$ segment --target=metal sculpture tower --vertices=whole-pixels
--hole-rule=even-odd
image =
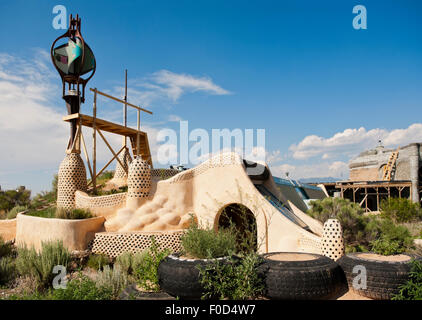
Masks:
[[[96,63],[94,55],[91,49],[85,41],[81,33],[81,19],[77,14],[75,19],[70,15],[69,29],[62,35],[57,38],[53,43],[51,47],[51,56],[52,62],[59,74],[62,80],[62,96],[66,103],[68,114],[79,113],[81,103],[85,101],[85,86],[95,73],[96,67]],[[77,124],[75,120],[70,122],[70,137],[68,145],[68,149],[73,145],[76,133]],[[68,38],[67,42],[55,48],[55,46],[58,40]],[[85,79],[80,76],[93,72]]]

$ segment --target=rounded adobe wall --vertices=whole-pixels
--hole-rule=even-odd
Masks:
[[[9,241],[15,239],[16,235],[16,222],[17,218],[13,219],[0,220],[0,237],[5,241]]]
[[[127,194],[126,192],[122,193],[118,193],[109,195],[99,196],[90,196],[86,193],[82,191],[76,191],[75,196],[75,207],[78,208],[88,209],[92,213],[97,216],[102,216],[107,218],[115,214],[117,210],[125,206],[126,202]]]
[[[18,214],[17,218],[16,239],[17,245],[25,245],[28,247],[34,246],[37,250],[41,248],[41,242],[46,241],[50,241],[61,240],[66,248],[72,251],[77,250],[83,250],[87,249],[89,243],[94,237],[96,232],[104,231],[104,217],[97,217],[86,219],[74,220],[36,217],[23,214]]]

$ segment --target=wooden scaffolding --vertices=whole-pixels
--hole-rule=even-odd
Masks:
[[[124,101],[95,89],[89,89],[94,93],[93,108],[93,116],[77,113],[63,117],[64,121],[68,122],[77,119],[77,131],[72,145],[68,145],[67,153],[76,152],[81,153],[81,145],[83,150],[91,178],[88,187],[92,184],[92,187],[95,193],[96,187],[96,179],[115,159],[128,174],[127,168],[118,157],[120,153],[127,148],[127,137],[130,140],[132,152],[135,158],[139,156],[153,167],[147,133],[140,130],[140,115],[141,111],[152,115],[152,112],[143,108],[127,102],[127,75],[126,78],[126,93]],[[120,103],[124,104],[124,124],[122,125],[101,119],[97,117],[97,95],[101,95]],[[105,165],[102,169],[97,172],[97,133],[102,139],[113,155],[113,156]],[[83,126],[93,128],[92,165],[91,164],[82,130]],[[122,147],[117,151],[113,150],[110,144],[105,137],[103,132],[107,132],[123,136]],[[127,126],[127,105],[137,110],[137,128],[134,129]]]
[[[360,205],[366,212],[375,211],[380,211],[380,203],[382,199],[387,199],[393,197],[403,198],[402,197],[410,198],[412,190],[412,186],[411,181],[341,181],[336,183],[336,188],[340,190],[340,195],[342,198],[346,198]]]

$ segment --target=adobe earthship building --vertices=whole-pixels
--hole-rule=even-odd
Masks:
[[[336,189],[340,192],[340,196],[351,200],[361,205],[367,211],[379,211],[379,205],[381,200],[390,197],[403,197],[408,198],[415,202],[420,202],[420,195],[422,178],[421,163],[421,143],[413,143],[396,149],[388,149],[381,145],[373,149],[367,150],[361,153],[349,162],[350,175],[348,181],[340,181],[335,184]]]

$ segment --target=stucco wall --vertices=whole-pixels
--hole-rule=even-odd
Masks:
[[[356,181],[375,181],[380,180],[379,174],[379,170],[375,167],[371,168],[363,168],[351,169],[350,172],[349,176],[349,180]]]
[[[98,217],[87,219],[76,220],[43,218],[39,217],[28,216],[24,214],[18,214],[17,218],[16,239],[17,245],[25,245],[29,247],[34,246],[37,250],[41,248],[41,241],[61,240],[64,246],[70,250],[85,250],[90,242],[94,237],[95,233],[104,230],[104,217]]]
[[[15,239],[16,233],[16,219],[8,219],[6,220],[0,220],[0,235],[3,239],[3,240],[7,241]]]

